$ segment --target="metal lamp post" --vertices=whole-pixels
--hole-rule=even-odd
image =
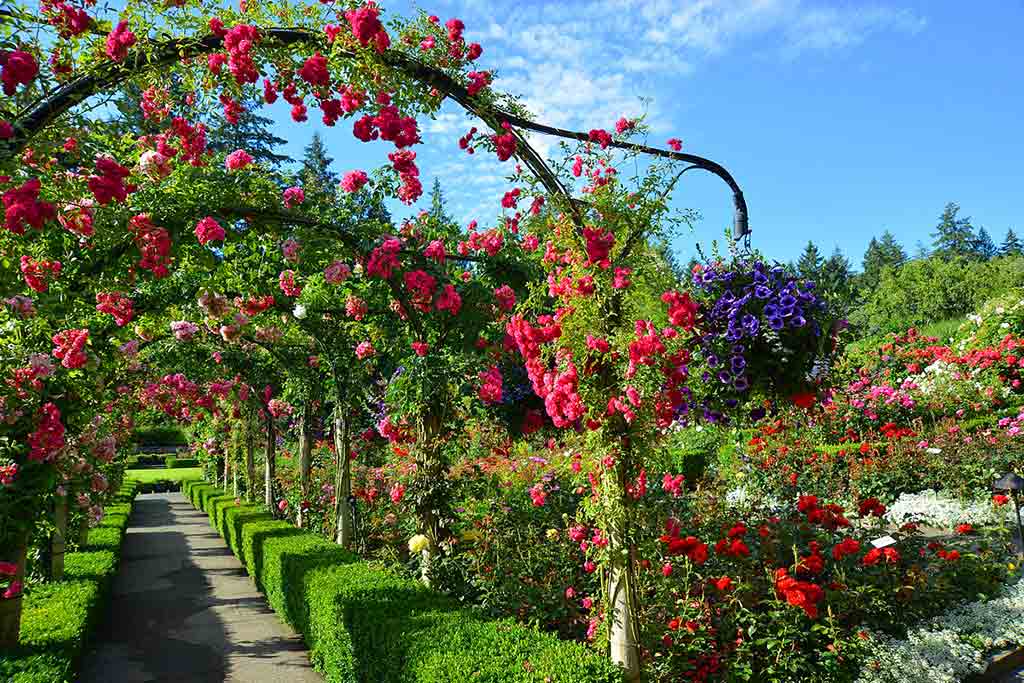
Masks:
[[[1021,515],[1020,491],[1024,488],[1024,478],[1012,472],[1006,474],[994,483],[993,487],[997,490],[1010,491],[1014,503],[1017,523],[1018,541],[1021,555],[1024,557],[1024,526],[1022,526]]]

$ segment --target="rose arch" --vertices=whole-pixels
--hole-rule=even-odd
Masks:
[[[687,374],[687,363],[724,339],[725,332],[694,331],[701,303],[668,285],[655,303],[635,293],[634,280],[662,282],[650,244],[672,221],[668,199],[684,172],[698,168],[718,175],[734,193],[736,239],[749,234],[744,194],[727,170],[708,158],[644,144],[642,121],[622,119],[610,130],[570,131],[535,122],[515,99],[495,91],[479,45],[466,41],[462,22],[426,16],[386,23],[373,1],[266,7],[256,2],[208,17],[196,2],[170,0],[159,7],[133,3],[112,24],[90,14],[89,4],[42,0],[40,13],[5,9],[1,48],[0,161],[5,227],[0,238],[5,323],[11,332],[0,369],[7,381],[0,393],[0,536],[12,570],[0,611],[0,647],[16,643],[26,548],[43,515],[77,486],[87,509],[101,499],[106,486],[85,480],[117,471],[115,454],[135,405],[155,406],[177,419],[216,421],[227,445],[216,447],[225,488],[242,476],[253,494],[255,433],[262,430],[267,448],[264,502],[274,509],[273,450],[280,417],[298,411],[303,496],[307,491],[313,415],[329,403],[337,472],[337,541],[352,544],[350,453],[355,436],[350,421],[369,421],[365,390],[374,376],[391,379],[377,397],[388,408],[374,435],[411,454],[409,498],[424,540],[422,578],[450,540],[445,482],[450,464],[444,452],[458,421],[454,409],[465,395],[487,407],[501,397],[504,366],[520,364],[543,411],[529,417],[551,429],[584,433],[589,450],[577,465],[590,476],[594,538],[607,574],[605,614],[612,658],[635,677],[639,670],[635,537],[641,518],[636,507],[646,485],[645,452],[662,429],[685,414],[726,415],[750,388],[742,368],[703,394]],[[250,100],[287,100],[298,123],[316,106],[328,126],[350,119],[356,139],[390,143],[389,163],[375,173],[349,172],[337,202],[307,202],[301,186],[280,191],[280,178],[240,150],[218,157],[206,148],[206,129],[191,117],[215,98],[230,123]],[[422,214],[397,226],[364,212],[360,200],[378,204],[391,197],[411,205],[423,194],[414,148],[421,140],[417,117],[433,115],[446,99],[456,103],[491,131],[470,130],[458,140],[461,151],[494,153],[501,162],[517,159],[502,216],[490,229],[462,228]],[[144,118],[160,132],[125,141],[89,129],[90,109],[130,84],[141,90]],[[801,303],[802,362],[814,358],[819,309],[813,293],[778,282],[749,257],[747,274]],[[566,163],[552,168],[530,144],[529,133],[554,136],[577,144]],[[633,183],[619,179],[614,153],[650,159]],[[757,330],[737,336],[756,348]],[[794,362],[788,376],[799,376],[805,364]],[[582,199],[570,188],[583,182]]]

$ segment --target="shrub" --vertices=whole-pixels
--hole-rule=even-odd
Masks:
[[[274,518],[258,505],[236,504],[233,497],[206,483],[184,482],[184,491],[199,509],[205,510],[280,616],[302,634],[310,648],[313,664],[330,682],[383,681],[431,682],[465,680],[516,682],[549,680],[567,683],[592,683],[621,681],[620,671],[609,661],[582,646],[508,621],[494,621],[418,583],[361,561],[328,540]]]
[[[0,680],[10,683],[50,683],[73,680],[76,676],[75,668],[97,621],[101,618],[120,558],[120,548],[125,526],[137,488],[134,482],[127,482],[113,499],[117,502],[107,507],[107,514],[99,526],[90,531],[88,544],[84,551],[67,553],[65,557],[65,580],[32,586],[25,596],[19,648],[0,657]]]

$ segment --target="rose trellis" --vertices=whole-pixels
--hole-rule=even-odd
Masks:
[[[404,408],[395,412],[415,433],[423,487],[418,511],[430,554],[444,539],[443,506],[429,483],[446,475],[437,452],[455,386],[428,394],[411,388],[410,375],[426,384],[454,371],[464,382],[488,384],[481,397],[500,395],[500,373],[481,365],[499,333],[511,335],[555,426],[591,432],[596,518],[611,539],[608,620],[614,659],[636,676],[639,664],[631,589],[630,514],[648,438],[689,406],[686,344],[697,324],[698,305],[679,292],[667,291],[656,317],[629,296],[630,279],[653,267],[648,242],[666,219],[668,197],[685,171],[702,168],[721,177],[732,190],[736,209],[735,238],[747,235],[747,208],[738,184],[721,165],[694,155],[635,142],[639,122],[622,119],[610,130],[570,131],[535,122],[515,100],[492,89],[492,73],[476,66],[484,50],[465,39],[463,22],[424,15],[386,23],[374,2],[322,3],[318,6],[252,3],[211,16],[196,2],[172,0],[159,7],[130,2],[113,24],[90,14],[89,4],[41,0],[39,11],[4,10],[0,49],[0,169],[5,213],[0,255],[20,269],[0,279],[11,327],[30,327],[28,308],[49,320],[55,349],[34,342],[42,353],[55,353],[68,373],[32,377],[41,384],[31,393],[3,393],[8,469],[50,468],[64,445],[52,435],[65,429],[45,396],[76,383],[114,379],[108,355],[86,367],[86,345],[125,349],[132,316],[156,311],[127,295],[141,279],[167,277],[175,264],[187,268],[210,261],[208,245],[220,245],[228,263],[233,243],[294,232],[334,244],[334,251],[275,274],[282,299],[296,305],[291,323],[316,345],[324,340],[302,320],[308,313],[297,277],[321,287],[341,283],[337,262],[356,264],[367,273],[344,286],[351,297],[362,295],[393,320],[375,331],[396,363],[416,369],[393,391]],[[329,126],[350,118],[356,139],[392,143],[388,165],[370,177],[360,171],[346,175],[344,189],[414,203],[422,193],[414,148],[421,140],[416,117],[433,115],[445,100],[454,101],[491,131],[470,130],[458,140],[461,150],[493,152],[502,163],[515,157],[522,165],[509,175],[518,187],[501,201],[508,212],[492,229],[463,232],[411,220],[401,232],[384,225],[343,226],[304,207],[297,191],[281,199],[242,149],[226,156],[224,170],[210,171],[204,128],[190,117],[215,99],[230,124],[247,99],[286,100],[296,123],[307,120],[313,103]],[[131,82],[141,87],[143,114],[163,132],[126,143],[90,133],[88,106]],[[551,168],[530,144],[528,133],[551,135],[579,143],[571,173]],[[546,281],[516,291],[498,280],[501,261],[545,270]],[[617,177],[613,151],[656,159],[634,189]],[[371,360],[361,341],[351,350],[320,349],[337,381],[339,365]],[[98,335],[88,321],[94,307],[118,319],[118,330]],[[187,196],[187,185],[203,178],[221,189],[212,209],[207,196]],[[334,421],[339,457],[347,464],[348,429],[341,406]],[[462,337],[492,334],[473,355]],[[267,418],[268,464],[273,462],[273,419]],[[52,480],[41,476],[36,496],[51,496]],[[324,302],[307,293],[310,311],[325,315]],[[3,480],[0,497],[17,487],[14,473]],[[229,344],[235,323],[224,320],[219,332]],[[580,176],[587,182],[581,200],[570,189]],[[520,195],[533,197],[529,210],[519,210]],[[303,431],[307,447],[309,412],[304,406]],[[251,281],[246,296],[267,287]],[[13,373],[24,357],[0,368]],[[335,380],[337,404],[347,400]],[[26,285],[37,293],[35,302],[23,293]],[[362,332],[349,327],[346,340]]]

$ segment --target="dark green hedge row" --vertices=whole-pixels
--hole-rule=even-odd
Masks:
[[[201,466],[197,458],[180,458],[173,456],[169,456],[164,459],[165,467],[169,469],[180,468],[188,468]]]
[[[97,621],[102,617],[119,561],[121,543],[136,492],[136,482],[126,482],[106,510],[104,518],[98,526],[90,530],[87,545],[79,551],[65,554],[65,580],[34,586],[25,594],[19,648],[0,657],[0,681],[7,683],[59,683],[75,680],[81,655]]]
[[[273,518],[262,506],[241,504],[211,484],[193,481],[184,483],[183,490],[197,508],[205,511],[265,595],[273,609],[305,638],[314,665],[330,683],[428,683],[450,682],[511,683],[548,681],[554,683],[609,683],[622,681],[621,673],[611,662],[576,643],[568,642],[510,621],[489,619],[416,582],[362,561],[318,535]]]

